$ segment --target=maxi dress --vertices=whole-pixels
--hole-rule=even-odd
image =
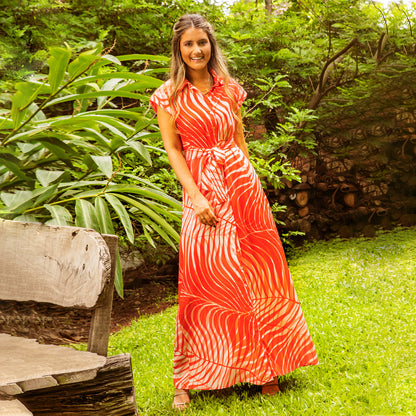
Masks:
[[[262,384],[302,366],[318,364],[318,358],[295,291],[282,246],[269,205],[258,177],[249,161],[234,141],[236,121],[232,113],[245,101],[246,93],[238,83],[231,79],[228,84],[230,99],[226,92],[223,80],[212,71],[214,79],[213,88],[205,95],[185,79],[177,101],[179,112],[176,123],[187,164],[198,187],[211,204],[219,221],[215,227],[204,225],[195,216],[189,196],[184,191],[179,260],[179,306],[176,324],[173,373],[175,387],[179,389],[220,389],[242,382]],[[159,106],[172,115],[169,97],[171,82],[167,81],[153,95],[150,101],[155,112]]]

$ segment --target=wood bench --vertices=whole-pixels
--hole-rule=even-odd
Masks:
[[[41,344],[35,340],[0,333],[0,416],[27,415],[137,415],[130,356],[126,354],[107,357],[110,322],[113,295],[117,244],[117,237],[112,235],[101,235],[95,231],[76,227],[53,226],[4,220],[0,219],[0,301],[39,302],[70,308],[91,309],[91,321],[87,351],[79,351],[69,347]]]

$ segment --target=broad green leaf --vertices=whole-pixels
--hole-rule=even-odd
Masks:
[[[51,183],[55,181],[61,177],[65,172],[66,171],[59,171],[47,170],[37,169],[36,172],[36,177],[41,184],[42,186],[46,187]]]
[[[104,199],[99,196],[95,198],[95,207],[98,221],[101,233],[106,234],[115,234],[114,228],[112,222],[111,216],[109,211],[108,206]]]
[[[28,214],[22,214],[24,215],[20,215],[12,219],[15,221],[28,222],[38,222],[38,221],[34,215]]]
[[[48,126],[43,126],[36,128],[16,134],[13,135],[9,137],[5,143],[6,144],[8,144],[17,141],[34,139],[38,134],[43,134],[48,128]]]
[[[102,190],[94,189],[87,188],[87,190],[80,192],[75,192],[73,193],[74,197],[81,199],[89,198],[94,197],[94,198],[98,196],[102,193]]]
[[[131,140],[126,142],[127,147],[132,149],[133,150],[150,166],[152,166],[152,160],[150,155],[145,146],[140,142],[136,141],[131,141]]]
[[[142,203],[128,196],[117,193],[118,194],[114,194],[114,197],[123,200],[143,213],[153,220],[156,224],[160,226],[177,242],[179,242],[179,235],[173,227],[162,217],[154,211]]]
[[[143,76],[144,79],[139,80],[121,87],[116,91],[143,91],[150,88],[157,88],[161,85],[161,81],[155,78]]]
[[[64,143],[53,143],[53,141],[47,140],[38,140],[41,141],[44,145],[44,146],[60,160],[64,161],[68,166],[73,167],[70,154],[67,153],[66,149],[61,146]],[[73,153],[72,148],[70,153]]]
[[[13,121],[9,118],[11,117],[5,117],[1,116],[0,119],[0,131],[5,131],[13,129]]]
[[[129,178],[136,182],[136,183],[140,183],[145,185],[152,189],[161,190],[158,186],[147,180],[132,174],[121,172],[120,171],[119,175],[124,177]]]
[[[109,80],[105,82],[101,88],[101,91],[111,91],[116,90],[117,85],[124,81],[123,78],[120,78],[119,79],[118,74],[112,74],[112,76]]]
[[[55,204],[51,205],[47,204],[45,204],[45,208],[49,211],[52,217],[52,219],[47,222],[47,224],[64,226],[73,224],[72,223],[72,216],[68,210],[63,206]]]
[[[93,81],[109,79],[116,79],[115,83],[117,83],[121,80],[132,80],[139,81],[143,83],[143,85],[147,85],[146,89],[147,88],[157,88],[164,83],[163,81],[153,77],[146,75],[130,72],[118,72],[114,73],[105,73],[97,75],[84,77],[77,80],[72,84],[77,86],[93,82]],[[112,90],[115,88],[102,88],[102,90]]]
[[[109,192],[113,192],[139,195],[147,198],[151,198],[162,203],[167,204],[171,206],[175,209],[181,211],[182,207],[181,203],[161,190],[156,189],[152,188],[139,187],[134,185],[117,184],[108,186],[107,191]]]
[[[32,191],[26,191],[18,190],[13,193],[2,192],[0,193],[0,197],[3,202],[8,208],[13,209],[18,206],[32,199],[33,195]]]
[[[86,137],[90,137],[93,136],[98,142],[100,144],[106,147],[108,147],[108,149],[111,149],[110,144],[110,140],[102,134],[99,132],[91,128],[83,128],[83,130],[87,133]],[[78,133],[82,136],[80,137],[84,136],[84,133]]]
[[[55,153],[59,158],[64,159],[69,159],[69,156],[77,155],[80,152],[77,150],[73,150],[72,147],[64,142],[67,141],[73,144],[74,140],[79,137],[68,133],[64,134],[57,132],[49,132],[43,128],[39,128],[34,130],[12,136],[6,143],[9,144],[17,140],[17,139],[22,140],[42,143],[45,148],[46,146],[49,150],[49,145],[51,145],[50,149],[52,153]],[[51,149],[55,149],[60,148],[56,152]],[[84,145],[81,143],[77,143],[77,145]],[[87,147],[89,145],[84,143]]]
[[[45,79],[41,79],[41,81],[34,79],[33,76],[25,82],[32,84],[38,88],[38,95],[47,96],[49,96],[51,94],[51,90],[50,86],[46,83],[46,75],[44,75]]]
[[[122,299],[124,295],[123,288],[123,282],[122,269],[120,255],[118,251],[117,252],[116,266],[115,273],[115,287],[118,294]]]
[[[129,215],[124,206],[118,198],[112,194],[106,192],[105,197],[112,207],[117,214],[126,232],[127,238],[133,245],[134,241],[134,234],[133,229]]]
[[[65,71],[69,62],[71,55],[71,50],[67,48],[63,48],[53,47],[50,51],[50,56],[48,60],[49,70],[48,78],[49,84],[51,88],[51,93],[54,94],[59,88],[65,76]]]
[[[99,169],[107,178],[111,178],[113,174],[113,167],[112,160],[111,156],[99,156],[91,155],[91,157]]]
[[[66,130],[70,130],[73,131],[84,127],[89,128],[93,128],[97,125],[93,117],[88,117],[76,115],[77,116],[72,116],[68,117],[68,116],[56,118],[48,122],[51,127],[62,127]]]
[[[13,155],[9,153],[0,153],[0,167],[5,166],[7,170],[13,173],[16,177],[25,182],[29,185],[33,185],[34,180],[26,175],[24,171],[21,168],[21,164],[20,160]]]
[[[98,55],[92,55],[83,53],[79,55],[76,59],[71,62],[68,67],[68,71],[70,78],[70,79],[74,79],[88,69],[90,65],[91,65],[97,60],[100,58]]]
[[[168,57],[160,55],[139,54],[131,54],[127,55],[118,56],[119,61],[138,60],[148,60],[168,63],[170,59]]]
[[[90,154],[85,154],[83,158],[83,163],[87,166],[88,170],[95,171],[97,166],[95,162],[93,160]]]
[[[12,101],[11,117],[13,121],[13,127],[15,128],[19,126],[24,119],[29,107],[30,103],[34,101],[36,97],[39,90],[39,86],[26,82],[17,83],[15,87],[17,91],[14,95]]]
[[[133,136],[132,139],[139,139],[139,138],[143,140],[144,139],[160,138],[161,137],[160,133],[153,133],[143,132],[139,132]]]
[[[113,137],[111,141],[111,151],[112,153],[116,153],[127,147],[125,145],[124,147],[125,140],[123,140],[123,138],[116,136],[117,137]]]
[[[177,251],[177,246],[165,232],[165,231],[154,222],[145,217],[141,217],[140,219],[143,227],[143,223],[148,225],[150,227],[159,235],[176,251]],[[144,226],[143,229],[145,229]]]
[[[39,150],[39,149],[41,145],[38,143],[24,143],[19,142],[17,145],[23,154],[24,153],[30,153],[30,152]]]
[[[47,200],[52,198],[56,196],[56,193],[58,188],[58,184],[54,184],[44,188],[40,188],[33,192],[34,196],[36,199],[33,204],[33,206],[37,206]]]
[[[122,64],[118,58],[112,55],[108,54],[102,56],[102,59],[105,59],[109,61],[118,65],[122,65]]]
[[[127,98],[138,99],[143,101],[148,102],[149,97],[145,95],[133,93],[125,91],[96,91],[98,92],[93,92],[81,94],[69,94],[52,100],[44,106],[47,107],[65,102],[85,99],[86,98],[97,98],[102,96],[117,97],[122,97]]]
[[[143,234],[144,234],[148,242],[152,247],[156,248],[156,245],[148,229],[148,228],[151,229],[149,226],[143,223],[142,224]]]
[[[113,91],[118,89],[116,88],[118,84],[124,80],[113,75],[113,77],[106,82],[104,84],[101,89],[101,91]],[[97,106],[99,110],[103,106],[107,100],[107,96],[102,96],[97,98]]]
[[[135,125],[135,129],[138,133],[139,132],[150,125],[153,124],[154,120],[143,117],[140,117],[140,119],[138,119]]]
[[[177,212],[172,212],[168,211],[164,205],[160,204],[157,202],[150,200],[141,198],[137,198],[137,200],[141,202],[147,206],[152,210],[156,212],[158,212],[163,216],[165,216],[172,220],[177,222],[181,222],[181,220],[176,213]]]
[[[84,199],[77,199],[75,205],[75,215],[76,213],[75,222],[76,226],[87,228],[91,228],[99,232],[99,227],[97,218],[94,206],[88,201]]]
[[[104,180],[84,180],[80,181],[76,181],[60,183],[58,186],[61,189],[76,189],[86,187],[89,189],[92,187],[97,186],[104,186],[106,185],[108,181]]]
[[[116,109],[100,109],[98,110],[88,111],[87,115],[89,116],[100,115],[104,115],[108,116],[115,117],[120,120],[122,118],[134,120],[138,120],[138,123],[146,121],[148,126],[151,121],[138,112],[130,110]],[[137,131],[137,124],[135,128]]]
[[[120,120],[115,117],[102,114],[96,114],[87,112],[89,113],[84,113],[71,117],[61,117],[57,118],[49,123],[50,126],[61,127],[69,126],[73,129],[86,127],[89,128],[96,126],[98,124],[104,124],[108,129],[108,125],[114,126],[116,128],[124,131],[127,133],[131,134],[135,132],[134,128],[128,124]]]
[[[10,103],[12,102],[13,94],[9,93],[1,93],[0,91],[0,101],[4,103]],[[5,114],[9,114],[10,110],[9,110],[5,108],[1,108],[0,110],[0,114],[2,115]]]
[[[10,153],[6,152],[0,152],[0,167],[3,163],[4,164],[7,166],[6,164],[10,162],[11,162],[19,166],[21,162],[17,157]]]
[[[35,196],[33,191],[24,191],[20,190],[13,193],[6,193],[4,192],[0,194],[0,197],[3,201],[7,207],[9,213],[18,214],[23,214],[25,210],[31,208],[33,204],[33,199]]]
[[[29,106],[28,109],[28,113],[32,114],[36,113],[33,118],[33,121],[42,121],[46,120],[46,116],[44,112],[40,110],[39,112],[39,107],[36,103],[32,102]]]
[[[119,123],[110,123],[99,120],[96,121],[101,125],[105,127],[109,130],[115,135],[120,137],[121,138],[125,141],[127,141],[127,136],[116,127],[113,125]],[[131,130],[133,130],[134,131],[132,127]]]
[[[165,67],[163,68],[156,68],[141,70],[140,73],[143,74],[153,75],[154,74],[166,74],[169,72],[169,68]]]
[[[158,147],[147,145],[145,145],[146,149],[155,151],[159,153],[161,153],[167,155],[167,154],[166,150],[162,149]]]

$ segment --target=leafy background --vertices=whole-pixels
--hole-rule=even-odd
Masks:
[[[324,133],[341,124],[333,120],[357,120],[357,102],[366,107],[374,105],[373,97],[382,97],[386,86],[397,89],[399,79],[409,84],[416,75],[415,9],[404,5],[393,5],[384,9],[378,2],[357,0],[247,2],[237,1],[229,10],[205,0],[198,3],[186,0],[146,1],[115,0],[91,1],[20,0],[13,3],[0,0],[0,213],[1,217],[67,225],[73,224],[91,227],[105,233],[118,233],[122,244],[131,244],[145,251],[147,247],[177,247],[181,206],[181,190],[169,167],[156,122],[148,104],[149,95],[166,77],[172,24],[185,12],[201,12],[212,22],[228,60],[231,72],[249,92],[244,114],[249,140],[253,125],[265,125],[261,140],[252,137],[249,144],[253,162],[269,196],[301,178],[292,163],[296,156],[317,154]],[[278,219],[285,206],[272,198],[273,209]],[[118,265],[117,290],[122,294],[122,275]],[[293,232],[281,235],[286,244],[290,243]],[[384,180],[389,172],[380,171],[379,180]],[[356,146],[353,137],[347,146]],[[378,122],[389,123],[380,116]]]

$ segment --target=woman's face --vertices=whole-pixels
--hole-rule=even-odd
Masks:
[[[206,71],[208,63],[211,57],[211,45],[208,37],[206,33],[203,29],[190,28],[184,32],[180,40],[180,50],[182,58],[186,65],[188,70],[199,71]]]

